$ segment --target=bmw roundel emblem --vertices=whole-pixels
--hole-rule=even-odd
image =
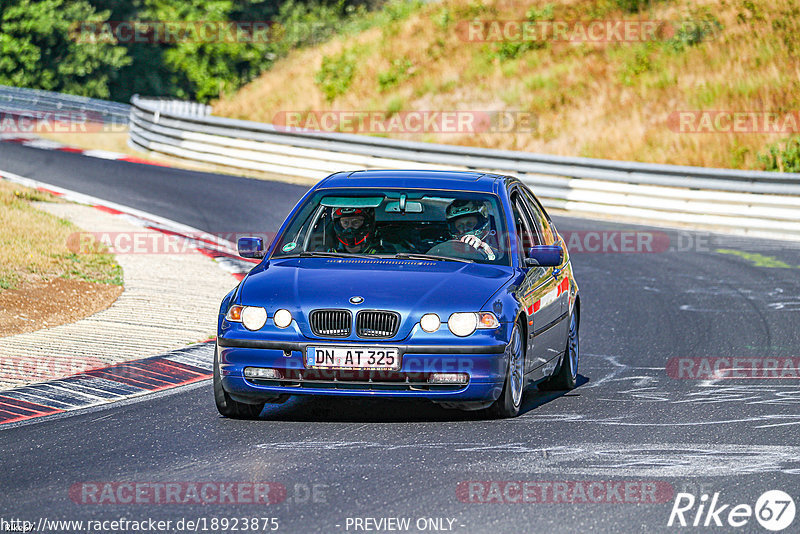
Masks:
[[[354,296],[349,299],[350,303],[357,305],[357,304],[361,304],[364,300],[364,298],[360,296]]]

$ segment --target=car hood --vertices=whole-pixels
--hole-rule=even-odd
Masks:
[[[354,313],[361,309],[376,309],[398,311],[404,318],[400,333],[410,330],[406,318],[418,319],[420,315],[430,312],[438,313],[446,321],[450,313],[457,311],[479,311],[486,301],[511,278],[513,273],[510,268],[482,264],[441,261],[421,261],[321,258],[295,258],[275,261],[255,269],[244,279],[239,299],[242,304],[264,306],[270,314],[281,307],[293,311],[304,334],[309,334],[306,318],[311,310],[322,308],[351,309]],[[363,297],[363,302],[357,305],[350,303],[351,297]]]

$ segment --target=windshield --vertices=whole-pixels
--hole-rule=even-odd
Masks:
[[[490,194],[458,191],[424,190],[329,189],[319,191],[310,197],[297,213],[281,237],[273,253],[272,258],[299,256],[336,256],[340,255],[419,258],[510,265],[502,207],[498,197]]]

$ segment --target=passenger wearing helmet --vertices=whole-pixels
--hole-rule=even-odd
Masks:
[[[395,253],[393,249],[375,236],[375,217],[374,208],[355,208],[344,207],[340,208],[332,208],[333,227],[337,242],[330,251],[366,254]]]
[[[490,260],[494,260],[497,256],[495,249],[488,243],[490,231],[490,224],[485,203],[463,199],[454,201],[446,208],[446,216],[449,230],[454,239],[462,242],[482,252]]]

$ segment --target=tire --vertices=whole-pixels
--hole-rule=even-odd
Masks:
[[[579,313],[575,308],[570,317],[565,350],[561,365],[557,374],[553,375],[545,384],[544,390],[572,390],[576,385],[579,357]]]
[[[509,418],[516,417],[519,413],[522,402],[524,382],[525,344],[523,340],[520,326],[517,322],[512,330],[511,339],[506,349],[508,363],[505,381],[500,397],[487,409],[488,415],[494,418]]]
[[[218,412],[223,416],[235,419],[257,419],[264,407],[265,403],[249,404],[236,401],[231,398],[222,386],[220,375],[218,362],[219,356],[218,351],[218,347],[215,342],[215,348],[213,370],[213,380],[214,398]]]

